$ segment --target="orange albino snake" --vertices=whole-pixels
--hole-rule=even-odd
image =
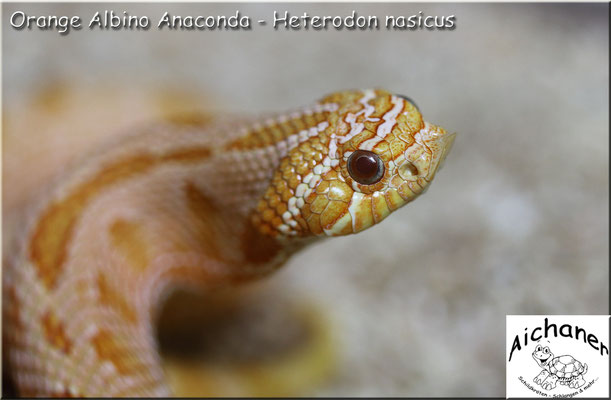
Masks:
[[[170,394],[154,338],[154,316],[165,293],[176,287],[208,288],[234,284],[264,276],[280,267],[293,254],[318,238],[357,233],[383,220],[393,211],[416,198],[428,187],[450,148],[455,136],[424,120],[410,99],[380,90],[358,90],[335,93],[302,110],[250,122],[216,121],[200,124],[164,122],[98,149],[55,180],[48,191],[31,206],[16,253],[5,255],[3,276],[4,350],[20,395],[65,396],[166,396]]]

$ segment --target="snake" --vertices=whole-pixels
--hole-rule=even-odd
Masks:
[[[76,396],[169,396],[173,393],[164,373],[155,337],[155,320],[162,302],[172,290],[181,287],[204,291],[220,287],[232,287],[271,275],[298,252],[322,238],[355,234],[383,221],[389,214],[414,200],[428,188],[452,146],[455,134],[424,120],[416,104],[410,98],[381,89],[338,91],[300,109],[252,118],[229,116],[207,119],[190,118],[156,122],[109,141],[81,157],[50,179],[36,198],[24,205],[27,211],[17,229],[15,245],[5,251],[3,263],[3,346],[7,367],[21,396],[67,397]]]

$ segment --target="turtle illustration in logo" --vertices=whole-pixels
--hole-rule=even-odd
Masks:
[[[570,355],[564,355],[557,357],[550,351],[549,347],[544,347],[537,345],[532,355],[534,359],[543,370],[532,380],[546,390],[550,390],[556,387],[557,382],[562,385],[566,385],[571,388],[576,389],[586,384],[583,376],[588,370],[587,364],[583,364]]]

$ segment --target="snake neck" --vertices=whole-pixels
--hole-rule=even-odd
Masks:
[[[74,354],[96,354],[96,362],[109,366],[112,380],[126,376],[146,383],[146,387],[115,387],[112,393],[167,394],[152,342],[140,338],[153,338],[152,320],[162,299],[175,288],[188,287],[199,289],[248,281],[272,273],[312,240],[268,236],[259,231],[250,218],[281,160],[286,154],[282,140],[264,145],[256,144],[267,135],[259,135],[263,122],[241,126],[225,124],[217,126],[159,125],[90,153],[59,175],[45,195],[28,211],[27,224],[19,250],[3,280],[12,308],[29,307],[29,315],[18,314],[9,318],[10,340],[13,350],[25,347],[20,338],[23,331],[42,332],[41,344],[62,354],[62,364],[53,366],[59,370],[79,370]],[[61,383],[79,393],[110,393],[103,381],[86,384],[84,377]],[[68,336],[79,329],[82,322],[91,328],[77,337]],[[151,356],[136,365],[130,361],[142,354]],[[35,393],[47,393],[46,389],[34,385]],[[29,385],[17,378],[20,388]]]
[[[226,237],[247,236],[250,250],[243,251],[242,262],[249,263],[267,262],[274,258],[272,254],[277,253],[279,259],[285,260],[297,251],[318,240],[320,236],[309,235],[297,236],[285,234],[280,228],[286,223],[287,213],[297,211],[291,208],[291,202],[299,191],[297,187],[312,174],[312,170],[329,152],[329,138],[326,130],[329,125],[329,117],[337,108],[336,104],[316,104],[296,111],[243,123],[223,120],[197,131],[183,133],[189,137],[212,137],[218,139],[212,144],[209,158],[191,168],[188,173],[191,178],[188,197],[204,209],[202,214],[219,216],[220,220],[215,221],[214,225],[222,228]],[[272,262],[275,266],[281,262]]]

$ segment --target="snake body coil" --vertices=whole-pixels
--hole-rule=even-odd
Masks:
[[[422,119],[420,112],[408,99],[378,89],[333,93],[308,108],[251,123],[222,122],[161,124],[98,151],[56,180],[51,189],[30,210],[15,254],[5,254],[3,283],[4,341],[10,368],[21,396],[169,396],[154,337],[154,320],[161,298],[172,288],[183,286],[203,288],[233,284],[263,276],[277,269],[295,252],[317,238],[357,233],[379,222],[426,190],[451,146],[454,136]]]

